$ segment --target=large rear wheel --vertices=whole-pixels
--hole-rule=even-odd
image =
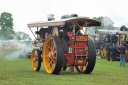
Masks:
[[[78,72],[88,74],[92,72],[94,68],[96,60],[96,49],[93,41],[89,38],[88,39],[88,44],[87,42],[88,50],[88,56],[86,56],[86,62],[85,66],[76,66],[76,69]]]
[[[32,69],[35,71],[39,71],[41,66],[41,54],[39,50],[40,49],[33,49],[32,52],[31,57],[31,61]]]
[[[62,56],[64,56],[64,52],[62,44],[60,38],[53,36],[51,36],[47,38],[44,45],[43,52],[43,61],[44,67],[47,73],[52,74],[58,74],[61,70],[63,62],[64,57]]]

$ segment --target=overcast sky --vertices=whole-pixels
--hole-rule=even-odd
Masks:
[[[124,25],[128,26],[128,1],[126,0],[62,0],[64,1],[60,0],[0,0],[0,14],[3,12],[8,12],[12,14],[13,21],[14,25],[14,29],[17,33],[17,31],[21,31],[29,34],[32,39],[34,39],[34,38],[31,32],[27,26],[28,23],[38,21],[47,21],[47,14],[54,14],[56,20],[60,20],[62,15],[75,13],[79,15],[80,16],[86,16],[91,18],[94,17],[98,17],[102,16],[104,17],[106,16],[111,18],[111,19],[114,23],[114,27],[120,27],[123,25]]]

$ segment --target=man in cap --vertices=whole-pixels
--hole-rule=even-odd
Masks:
[[[112,61],[116,61],[116,55],[117,49],[113,43],[113,46],[111,48],[111,53]]]

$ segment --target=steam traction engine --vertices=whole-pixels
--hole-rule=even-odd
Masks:
[[[106,58],[107,57],[106,55],[107,51],[106,53],[106,47],[108,44],[109,43],[111,47],[114,43],[116,47],[118,39],[118,37],[116,36],[116,32],[118,32],[118,30],[99,30],[101,29],[97,30],[97,32],[96,32],[98,40],[97,43],[96,43],[98,48],[100,48],[100,54],[102,58]]]
[[[87,74],[91,73],[94,68],[96,59],[96,51],[95,46],[93,42],[89,37],[88,39],[87,28],[89,26],[100,26],[101,24],[101,22],[85,17],[78,17],[75,13],[74,15],[68,16],[62,16],[62,20],[58,21],[54,20],[43,22],[39,22],[29,23],[28,26],[30,29],[34,27],[38,28],[36,29],[40,28],[40,30],[44,30],[43,32],[39,31],[38,34],[42,34],[45,30],[45,34],[39,36],[42,37],[45,42],[43,44],[43,51],[38,49],[33,49],[31,57],[31,61],[32,69],[35,71],[40,71],[41,61],[43,61],[44,67],[47,73],[52,74],[57,74],[62,70],[66,70],[67,66],[69,66],[71,72],[75,71],[74,70],[74,68],[75,66],[78,72]],[[44,57],[42,58],[41,59],[41,54]],[[46,30],[47,29],[49,30]]]
[[[124,45],[128,51],[128,28],[125,28],[127,27],[123,25],[122,27],[121,25],[120,31],[116,33],[116,35],[118,38],[117,44],[118,43],[117,45],[118,47],[122,45],[121,44],[122,41],[126,44]],[[128,53],[126,53],[126,56],[125,61],[128,62]],[[120,57],[120,53],[118,53],[119,58]]]

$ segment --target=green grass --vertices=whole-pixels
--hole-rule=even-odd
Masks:
[[[98,58],[96,60],[96,64],[94,69],[91,74],[81,74],[76,71],[76,69],[75,68],[75,72],[70,72],[68,67],[66,71],[62,71],[58,74],[60,75],[47,74],[45,71],[44,66],[43,68],[43,63],[40,65],[42,65],[40,71],[38,72],[32,70],[31,63],[30,59],[18,59],[14,61],[0,61],[0,85],[118,85],[127,85],[128,83],[128,64],[126,61],[126,65],[125,67],[121,66],[119,66],[119,61],[111,62],[113,61],[107,61],[106,59]]]

